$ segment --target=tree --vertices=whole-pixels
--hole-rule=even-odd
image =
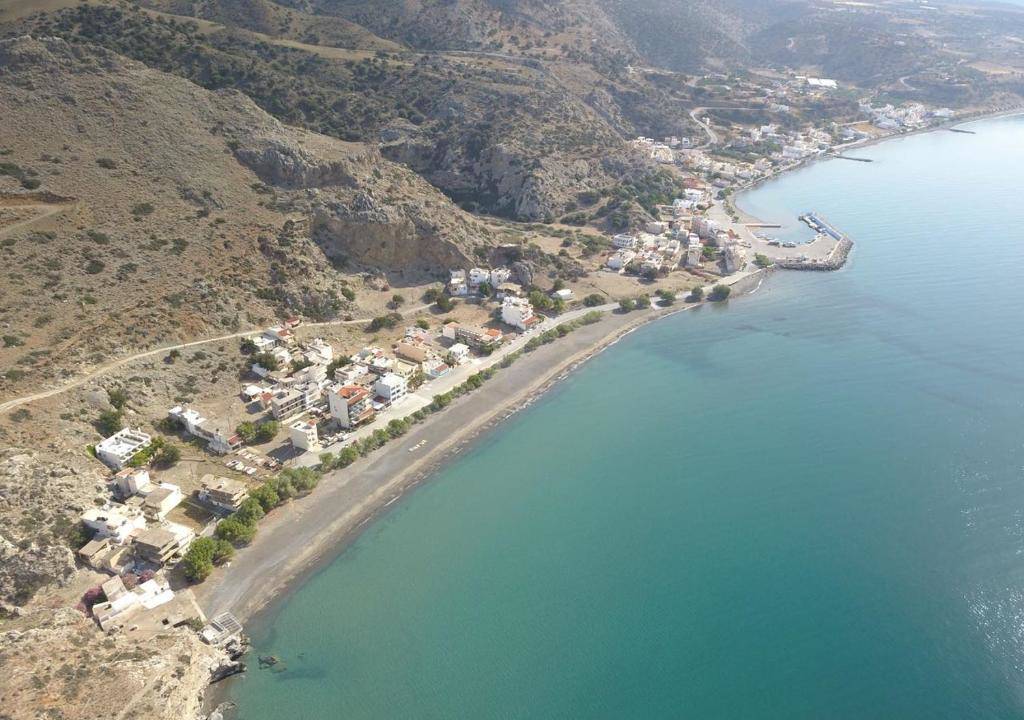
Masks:
[[[241,504],[232,517],[247,525],[255,525],[258,521],[264,517],[265,513],[259,501],[251,497],[247,497]]]
[[[671,305],[675,303],[676,297],[675,293],[666,289],[659,289],[656,294],[662,302],[666,305]]]
[[[619,306],[622,311],[627,313],[632,311],[636,308],[635,301],[631,298],[624,298],[619,301]]]
[[[687,298],[689,302],[699,302],[703,299],[704,295],[704,291],[702,286],[698,285],[692,288],[688,298]]]
[[[650,308],[651,304],[651,300],[649,295],[645,294],[640,294],[637,298],[635,302],[635,307],[638,309],[645,309]]]
[[[278,481],[287,482],[298,494],[305,494],[310,492],[317,486],[322,474],[313,468],[303,467],[301,468],[287,468],[281,471],[278,477]]]
[[[217,526],[215,532],[216,537],[226,541],[235,545],[246,544],[250,542],[255,536],[257,528],[255,524],[249,525],[243,522],[233,515],[231,515],[220,522]]]
[[[713,288],[709,296],[712,301],[717,302],[723,301],[727,299],[731,293],[731,289],[729,286],[722,284],[716,284]]]
[[[252,366],[257,364],[269,371],[275,371],[279,369],[279,363],[277,359],[273,354],[266,352],[250,355],[249,365],[251,369]]]
[[[392,297],[391,302],[395,307],[399,307],[405,303],[405,298],[400,294],[394,294]]]
[[[494,290],[492,285],[488,282],[482,282],[478,287],[478,291],[481,296],[485,297],[489,297],[494,294]]]
[[[257,501],[265,513],[279,505],[281,500],[273,485],[269,482],[265,483],[250,491],[249,497]]]
[[[455,304],[453,299],[447,295],[441,294],[436,298],[436,307],[443,312],[449,312],[454,308]]]
[[[424,318],[420,318],[416,320],[415,325],[419,328],[424,330],[428,330],[430,326],[428,321]]]
[[[760,253],[756,253],[754,262],[757,266],[762,268],[766,268],[772,265],[773,261],[767,256]]]
[[[240,349],[243,354],[251,354],[257,351],[257,347],[254,341],[250,338],[244,338],[240,344]]]
[[[280,425],[277,421],[268,420],[258,423],[250,421],[245,421],[239,424],[236,428],[236,432],[246,444],[268,442],[274,438],[278,432]]]
[[[255,439],[258,443],[268,442],[274,438],[278,432],[280,426],[279,422],[270,420],[259,423],[257,429]]]
[[[594,293],[586,296],[582,301],[584,306],[589,307],[595,307],[604,304],[604,297],[598,293]]]
[[[183,558],[182,565],[185,576],[195,582],[200,582],[206,579],[212,572],[215,552],[218,545],[218,541],[208,537],[202,537],[193,541]]]
[[[174,444],[165,443],[154,456],[154,464],[162,468],[169,468],[176,464],[181,459],[181,450],[179,446]]]
[[[528,300],[535,310],[547,310],[552,308],[553,302],[550,297],[539,290],[532,290],[528,296]]]
[[[212,559],[214,564],[220,565],[229,560],[234,556],[235,550],[233,545],[227,541],[218,539],[214,541],[215,545],[213,550]]]

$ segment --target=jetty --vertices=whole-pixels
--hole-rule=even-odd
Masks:
[[[852,161],[870,163],[874,160],[869,158],[853,157],[837,153],[834,153],[830,156],[836,159],[840,159]]]
[[[969,134],[973,135],[977,134],[975,131],[957,128],[946,128],[951,132],[963,134]]]

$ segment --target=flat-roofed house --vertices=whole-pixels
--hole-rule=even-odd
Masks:
[[[81,521],[89,528],[95,531],[96,538],[109,538],[118,543],[124,543],[132,533],[145,527],[145,518],[141,512],[122,505],[109,504],[103,507],[87,509],[81,516]]]
[[[247,496],[247,489],[244,483],[224,477],[207,474],[202,477],[199,499],[222,509],[230,511],[236,511]]]
[[[136,455],[149,447],[152,441],[152,437],[139,429],[125,428],[95,445],[96,456],[111,468],[118,470],[122,468]]]
[[[384,375],[375,383],[374,390],[377,396],[383,400],[385,404],[389,406],[396,403],[406,396],[408,388],[406,379],[392,372]]]
[[[121,498],[126,498],[141,492],[145,492],[151,487],[150,478],[150,474],[146,468],[124,468],[116,473],[114,477],[114,481],[117,493]]]
[[[161,483],[146,492],[142,507],[144,514],[148,519],[163,521],[171,510],[183,501],[184,497],[178,486],[170,483]]]
[[[355,385],[346,385],[331,390],[328,395],[331,416],[338,421],[341,426],[345,428],[355,427],[371,419],[374,414],[371,393],[366,388]]]
[[[192,530],[182,525],[174,523],[167,523],[148,529],[138,535],[133,542],[138,556],[148,562],[158,565],[163,565],[176,555],[183,554],[196,536]]]

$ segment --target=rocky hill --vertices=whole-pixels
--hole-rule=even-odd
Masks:
[[[426,282],[453,264],[465,264],[476,246],[488,243],[484,228],[416,174],[383,158],[375,146],[342,141],[280,124],[239,91],[212,92],[96,47],[50,39],[22,38],[0,42],[0,113],[4,118],[0,171],[0,250],[7,268],[0,308],[4,339],[0,363],[6,370],[5,391],[26,387],[61,370],[96,363],[123,350],[246,328],[287,311],[322,320],[360,312],[361,271],[382,272],[397,286]]]

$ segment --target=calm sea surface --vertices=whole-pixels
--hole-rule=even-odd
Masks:
[[[255,653],[280,656],[282,671],[252,670],[234,692],[245,720],[449,718],[900,718],[1024,718],[1024,228],[1024,119],[975,123],[976,135],[936,132],[862,149],[874,164],[834,161],[818,164],[764,186],[740,203],[761,218],[789,223],[785,237],[808,238],[794,216],[815,208],[857,240],[851,263],[839,274],[776,273],[752,296],[681,314],[641,329],[605,352],[418,490],[290,598],[264,628],[256,628]]]

